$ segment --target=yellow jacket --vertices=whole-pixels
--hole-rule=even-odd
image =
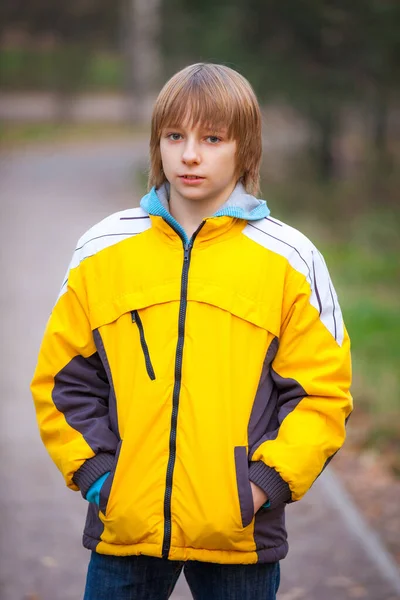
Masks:
[[[103,554],[163,556],[173,560],[196,560],[223,563],[273,562],[284,557],[288,550],[284,519],[285,504],[301,499],[345,439],[345,422],[353,406],[349,390],[351,375],[349,341],[335,292],[321,254],[305,236],[270,216],[266,203],[246,194],[240,183],[226,203],[215,215],[204,220],[191,240],[168,212],[167,185],[146,195],[138,208],[116,213],[89,230],[79,242],[45,332],[32,385],[41,437],[70,488],[85,493],[99,477],[110,471],[100,493],[100,508],[90,502],[83,540],[86,547]],[[254,512],[250,480],[265,490],[271,505]]]

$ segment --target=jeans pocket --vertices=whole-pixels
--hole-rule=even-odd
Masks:
[[[249,468],[247,452],[247,448],[244,446],[236,446],[234,450],[236,477],[238,493],[242,524],[243,528],[247,527],[252,521],[254,517],[254,505],[252,492],[249,477]]]
[[[116,452],[115,457],[114,467],[105,481],[101,488],[99,498],[100,496],[99,507],[100,511],[106,516],[107,506],[109,500],[114,479],[118,463],[118,461],[122,445],[122,439],[118,445]]]

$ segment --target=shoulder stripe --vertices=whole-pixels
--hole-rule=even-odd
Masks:
[[[324,259],[322,255],[315,247],[312,251],[313,263],[313,276],[312,295],[310,301],[316,308],[315,299],[317,300],[320,313],[320,319],[339,345],[342,345],[344,338],[344,326],[342,314],[335,289],[332,282]]]
[[[276,221],[270,217],[265,217],[265,221],[266,220],[272,223],[273,223],[278,226],[282,227],[284,226],[280,223]]]
[[[145,219],[149,219],[151,218],[147,215],[143,216],[129,217],[120,217],[120,220],[132,220]]]
[[[335,289],[331,280],[328,274],[329,281],[330,293],[333,306],[332,317],[333,315],[335,331],[338,335],[334,337],[340,346],[343,343],[344,335],[344,327],[342,314],[337,295]],[[326,273],[328,273],[325,261],[321,253],[317,251],[320,259],[324,266]]]
[[[90,229],[81,237],[75,250],[62,285],[57,301],[67,290],[69,272],[73,269],[79,266],[82,261],[93,256],[102,250],[139,234],[145,231],[151,227],[151,222],[149,217],[141,208],[125,210],[122,214],[130,214],[130,216],[125,216],[121,217],[121,213],[117,213],[105,219]],[[120,221],[133,220],[131,231],[127,231],[130,227],[126,224]]]
[[[313,278],[315,285],[315,290],[319,308],[319,313],[321,316],[322,310],[322,305],[320,296],[317,283],[316,277],[315,270],[314,253],[312,251],[313,263]]]
[[[121,232],[119,233],[111,233],[98,236],[92,238],[84,243],[80,246],[75,249],[75,252],[77,252],[84,248],[86,245],[96,240],[98,240],[102,238],[114,236],[128,236],[136,235],[141,232],[133,232],[135,233],[127,232]]]
[[[307,270],[308,274],[308,279],[310,283],[311,281],[311,275],[310,268],[307,262],[296,247],[290,244],[284,240],[273,235],[259,228],[254,226],[252,223],[248,223],[248,226],[258,230],[259,231],[268,236],[289,247],[295,251],[299,257],[303,262]]]
[[[329,288],[330,294],[332,301],[333,308],[332,312],[334,327],[334,335],[336,341],[337,339],[337,325],[335,315],[335,302],[333,294],[332,289],[330,282],[329,283]]]
[[[269,218],[257,222],[257,226],[249,222],[244,229],[243,234],[269,250],[285,258],[294,270],[304,275],[310,286],[310,303],[318,312],[321,321],[340,347],[344,339],[344,327],[342,315],[335,290],[323,257],[308,238],[295,229],[282,223],[276,223]],[[278,224],[282,227],[280,235],[274,235],[277,231],[274,225]]]

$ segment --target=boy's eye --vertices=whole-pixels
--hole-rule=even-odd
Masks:
[[[212,136],[208,136],[207,139],[208,140],[213,144],[215,144],[221,141],[221,138],[220,138],[216,136],[210,135]]]
[[[174,141],[180,141],[178,140],[182,137],[181,134],[177,133],[171,133],[167,135],[168,138]]]

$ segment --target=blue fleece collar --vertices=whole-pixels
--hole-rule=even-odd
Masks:
[[[260,200],[251,195],[246,193],[245,189],[242,183],[238,182],[232,193],[227,200],[212,217],[225,216],[229,216],[250,221],[260,220],[270,214],[267,204],[264,200]],[[189,240],[185,231],[169,212],[169,183],[167,182],[157,189],[153,187],[148,194],[143,197],[140,203],[141,208],[149,214],[153,215],[160,216],[182,235],[187,244]]]

